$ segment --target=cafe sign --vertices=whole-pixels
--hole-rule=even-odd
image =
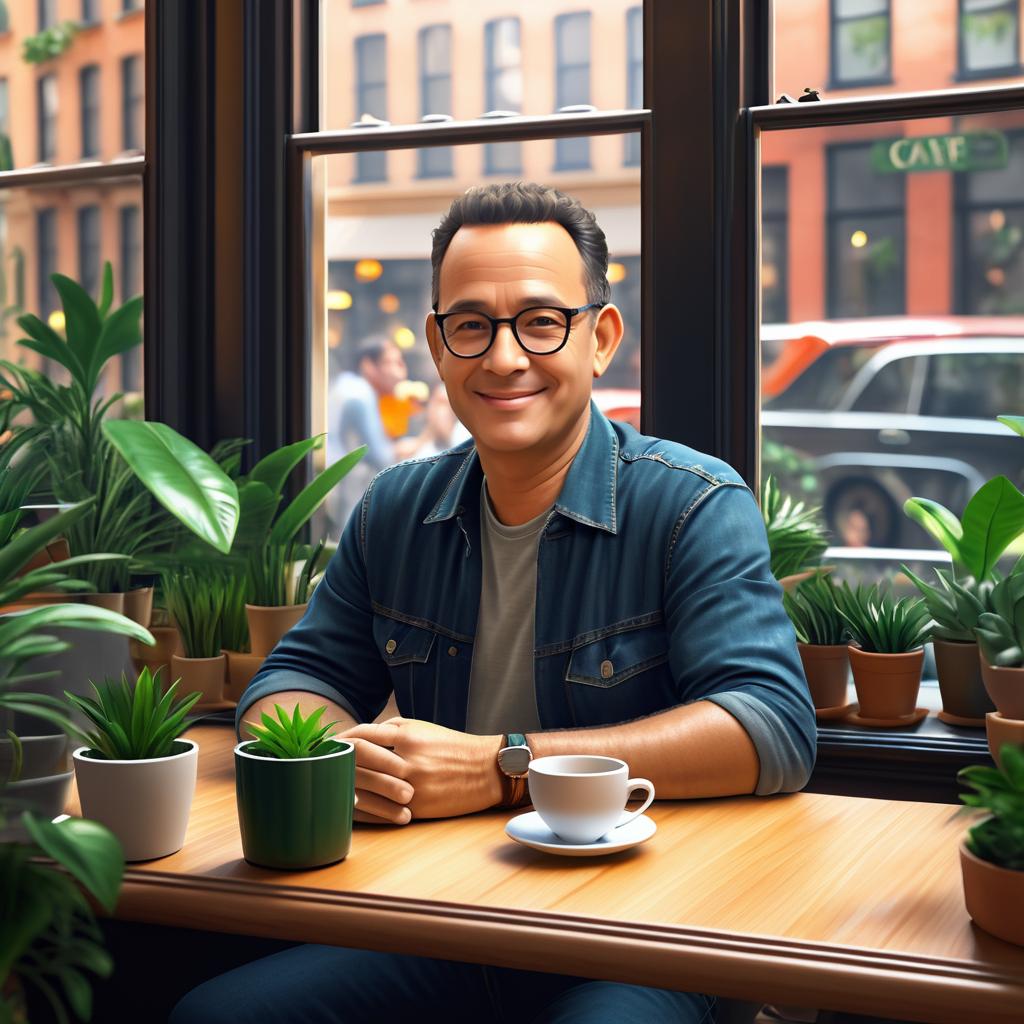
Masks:
[[[996,131],[905,137],[876,141],[871,149],[871,163],[874,170],[881,173],[903,173],[933,171],[968,171],[999,170],[1008,166],[1008,147],[1005,134]]]

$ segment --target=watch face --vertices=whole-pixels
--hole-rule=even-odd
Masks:
[[[501,770],[508,775],[522,775],[527,772],[531,758],[529,747],[521,747],[506,747],[500,751],[498,759]]]

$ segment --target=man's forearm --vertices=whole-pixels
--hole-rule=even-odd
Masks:
[[[673,799],[725,796],[753,793],[757,785],[760,767],[757,752],[747,732],[729,712],[708,701],[699,701],[628,723],[596,728],[539,732],[528,735],[527,740],[534,757],[559,754],[596,754],[617,757],[627,762],[631,776],[646,778],[653,782],[658,798]]]
[[[279,705],[290,715],[297,703],[302,717],[306,717],[319,707],[327,706],[321,718],[321,724],[336,722],[336,726],[332,729],[332,733],[341,732],[357,724],[352,715],[336,703],[316,693],[295,690],[274,693],[255,702],[246,710],[244,720],[260,724],[263,711],[276,718],[275,705]],[[242,738],[249,738],[247,734]]]

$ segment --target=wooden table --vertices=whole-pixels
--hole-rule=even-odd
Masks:
[[[813,794],[656,804],[651,811],[659,830],[649,843],[622,854],[592,859],[558,858],[518,846],[502,833],[508,811],[417,823],[401,828],[358,827],[349,857],[340,864],[309,872],[285,873],[252,867],[242,860],[236,813],[230,728],[206,724],[188,733],[200,744],[200,778],[185,847],[170,858],[129,866],[116,915],[126,920],[418,954],[707,992],[730,997],[876,1014],[941,1024],[1024,1021],[1024,950],[987,935],[972,924],[964,908],[957,849],[966,824],[949,806]]]

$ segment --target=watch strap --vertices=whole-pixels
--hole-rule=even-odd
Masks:
[[[518,807],[528,802],[528,796],[527,773],[517,774],[508,773],[498,765],[502,775],[504,795],[503,806],[512,807]],[[525,735],[517,733],[510,733],[505,735],[502,747],[524,747],[529,750]]]

